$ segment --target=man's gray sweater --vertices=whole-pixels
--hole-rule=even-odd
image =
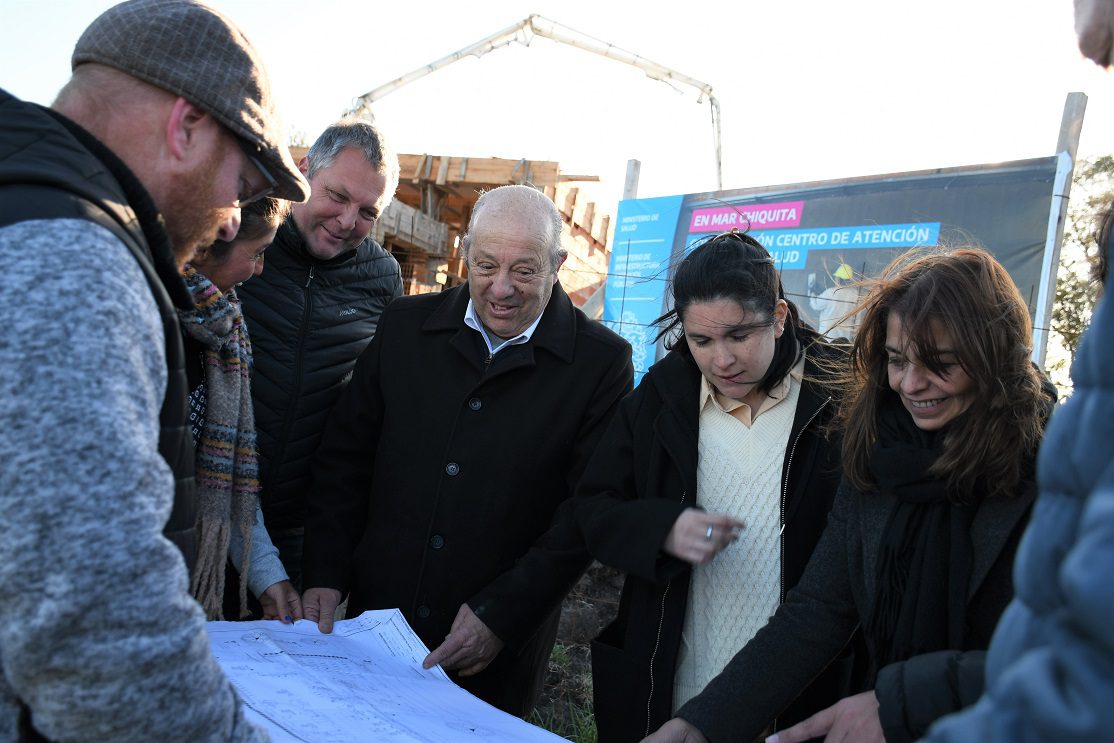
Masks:
[[[260,741],[268,736],[245,720],[238,696],[210,653],[202,612],[189,594],[187,572],[180,551],[162,535],[172,505],[174,485],[171,471],[158,452],[160,410],[167,381],[162,323],[146,279],[128,249],[111,232],[86,220],[29,220],[0,229],[0,419],[0,628],[0,741],[16,740],[20,701],[31,710],[34,727],[51,740],[144,741]]]

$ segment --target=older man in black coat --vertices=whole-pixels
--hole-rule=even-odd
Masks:
[[[477,203],[462,246],[469,266],[469,284],[440,294],[401,298],[387,307],[373,341],[359,359],[352,380],[332,414],[314,465],[315,484],[309,507],[304,558],[305,614],[330,632],[334,610],[346,592],[350,617],[368,609],[398,607],[432,651],[425,664],[442,663],[468,691],[513,714],[524,715],[535,703],[555,636],[561,600],[588,562],[579,534],[560,513],[618,402],[632,386],[631,351],[626,342],[576,309],[557,282],[557,271],[566,256],[560,245],[562,220],[553,203],[535,189],[507,185],[484,194]]]

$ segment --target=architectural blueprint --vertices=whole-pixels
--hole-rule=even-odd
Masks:
[[[379,743],[432,743],[518,741],[525,743],[553,743],[560,738],[486,704],[454,684],[439,666],[424,671],[420,666],[428,651],[397,610],[368,611],[356,618],[337,622],[331,635],[320,634],[315,622],[300,620],[289,626],[276,621],[209,622],[207,626],[212,650],[244,701],[247,716],[268,730],[275,742],[372,741]]]

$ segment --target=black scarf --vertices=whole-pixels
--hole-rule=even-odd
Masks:
[[[941,452],[945,431],[928,432],[918,429],[896,396],[888,396],[879,414],[878,440],[871,453],[870,468],[878,483],[881,497],[892,497],[899,501],[884,529],[878,550],[877,597],[873,614],[863,626],[874,647],[877,668],[927,652],[965,647],[967,591],[974,559],[970,528],[976,507],[949,502],[946,481],[927,472]]]

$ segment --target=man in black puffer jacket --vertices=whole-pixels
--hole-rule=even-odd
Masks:
[[[374,336],[379,316],[389,301],[403,293],[398,262],[369,236],[374,223],[393,198],[398,179],[398,160],[376,128],[363,121],[343,120],[325,130],[298,165],[312,186],[310,200],[295,206],[268,251],[262,275],[238,289],[253,344],[255,365],[252,384],[262,478],[262,508],[267,528],[294,585],[301,591],[301,553],[306,494],[310,484],[310,459],[318,446],[328,413],[346,383],[357,357]]]

